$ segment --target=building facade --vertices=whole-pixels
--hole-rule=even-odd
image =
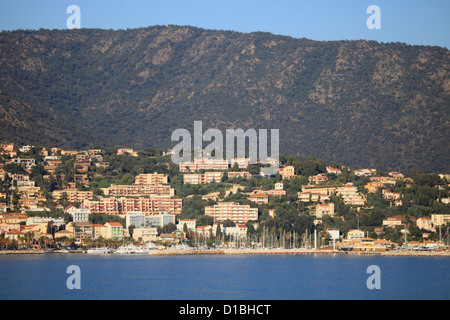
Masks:
[[[215,221],[221,221],[230,220],[236,223],[243,224],[247,223],[249,221],[254,221],[258,219],[258,208],[252,208],[248,205],[239,205],[238,203],[230,202],[219,202],[218,204],[213,206],[205,207],[205,214],[213,217]]]

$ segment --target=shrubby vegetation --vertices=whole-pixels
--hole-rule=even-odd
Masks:
[[[192,131],[194,120],[202,120],[204,126],[224,130],[230,128],[280,129],[281,151],[287,155],[317,156],[327,161],[341,161],[354,167],[372,166],[384,170],[407,171],[418,167],[427,172],[448,171],[448,112],[449,90],[444,86],[448,77],[449,55],[446,48],[405,45],[398,43],[381,44],[373,41],[347,41],[321,42],[273,35],[268,33],[241,33],[172,26],[156,26],[132,30],[49,30],[0,32],[0,126],[0,139],[19,143],[73,148],[91,146],[93,141],[109,146],[120,145],[141,149],[147,147],[169,147],[171,132],[180,127]],[[293,165],[306,175],[322,170],[324,165],[305,161],[301,169],[293,158]],[[130,163],[129,173],[134,170],[136,163]],[[154,155],[151,149],[145,155]]]

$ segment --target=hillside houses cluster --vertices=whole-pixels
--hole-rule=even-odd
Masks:
[[[122,240],[129,237],[137,241],[157,241],[176,242],[187,237],[186,232],[209,239],[219,231],[232,238],[247,239],[249,224],[257,228],[262,208],[266,208],[270,218],[276,218],[277,213],[272,204],[287,198],[289,181],[299,178],[293,165],[281,165],[279,172],[280,179],[270,188],[253,188],[244,192],[236,185],[223,194],[218,192],[201,196],[214,203],[205,206],[204,215],[213,219],[210,225],[198,225],[196,219],[184,219],[183,214],[184,199],[179,196],[167,173],[139,173],[132,177],[134,181],[126,183],[113,182],[96,190],[92,189],[93,168],[108,168],[110,164],[101,149],[91,149],[79,151],[64,150],[59,148],[41,149],[38,157],[32,157],[30,152],[35,147],[27,146],[17,148],[11,143],[0,144],[0,178],[3,187],[0,191],[0,231],[5,238],[15,240],[24,239],[26,234],[32,234],[34,238],[46,237],[50,239],[68,238],[80,242],[87,239],[101,239]],[[296,203],[305,205],[309,215],[313,217],[316,225],[320,225],[325,217],[334,217],[338,216],[336,199],[357,210],[368,209],[368,195],[379,194],[394,207],[403,205],[402,193],[394,191],[397,183],[414,184],[413,180],[398,172],[390,172],[385,175],[378,175],[375,169],[360,169],[351,171],[355,176],[368,178],[366,184],[357,186],[350,182],[337,184],[335,177],[339,177],[347,167],[338,168],[327,166],[324,172],[308,176],[305,183],[296,189]],[[236,180],[265,179],[260,173],[250,173],[249,159],[236,159],[230,161],[207,159],[181,163],[178,167],[178,174],[184,186],[202,186]],[[393,243],[369,238],[362,230],[353,229],[344,234],[338,229],[328,229],[325,238],[341,249],[369,250],[390,247]],[[418,217],[414,224],[420,229],[431,233],[448,224],[450,215],[433,214],[426,217]],[[391,228],[405,231],[408,227],[402,217],[389,217],[378,228]],[[224,201],[224,196],[240,193],[250,202],[244,204],[234,201]],[[117,151],[117,156],[139,157],[139,152],[125,148]],[[54,190],[48,192],[37,185],[38,180],[52,183]],[[92,222],[93,216],[107,216],[110,221],[101,224]],[[60,173],[61,166],[66,166],[70,158],[70,176]],[[42,166],[42,174],[36,180],[36,168]],[[449,199],[445,196],[440,202],[449,204]],[[60,216],[49,216],[56,211],[60,212]],[[19,173],[13,172],[18,167],[22,168]]]

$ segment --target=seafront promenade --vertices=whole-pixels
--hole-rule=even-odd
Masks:
[[[421,251],[395,250],[384,252],[349,252],[333,250],[309,249],[206,249],[199,250],[189,249],[168,249],[164,250],[154,250],[144,255],[157,256],[198,255],[342,255],[363,256],[367,255],[390,256],[406,256],[429,257],[450,257],[450,250],[440,251]],[[86,254],[86,251],[82,250],[76,250],[67,252],[26,250],[0,250],[0,255],[30,255],[53,254]]]
[[[450,250],[445,251],[427,252],[401,250],[397,250],[379,253],[365,252],[348,252],[332,250],[297,249],[212,249],[208,250],[156,250],[149,253],[149,255],[158,256],[189,255],[357,255],[369,255],[392,256],[411,256],[434,257],[450,257]]]

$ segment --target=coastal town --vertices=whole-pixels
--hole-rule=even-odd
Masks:
[[[375,168],[353,168],[333,162],[328,163],[312,157],[304,159],[299,156],[283,156],[273,160],[280,168],[276,176],[265,176],[260,169],[264,164],[251,165],[245,157],[230,160],[202,159],[175,165],[171,160],[171,150],[146,149],[138,151],[128,148],[91,148],[84,150],[68,150],[1,143],[0,151],[0,253],[16,253],[163,254],[239,254],[262,253],[422,254],[449,255],[450,197],[449,189],[450,173],[428,174],[416,171],[410,173],[384,172]]]

